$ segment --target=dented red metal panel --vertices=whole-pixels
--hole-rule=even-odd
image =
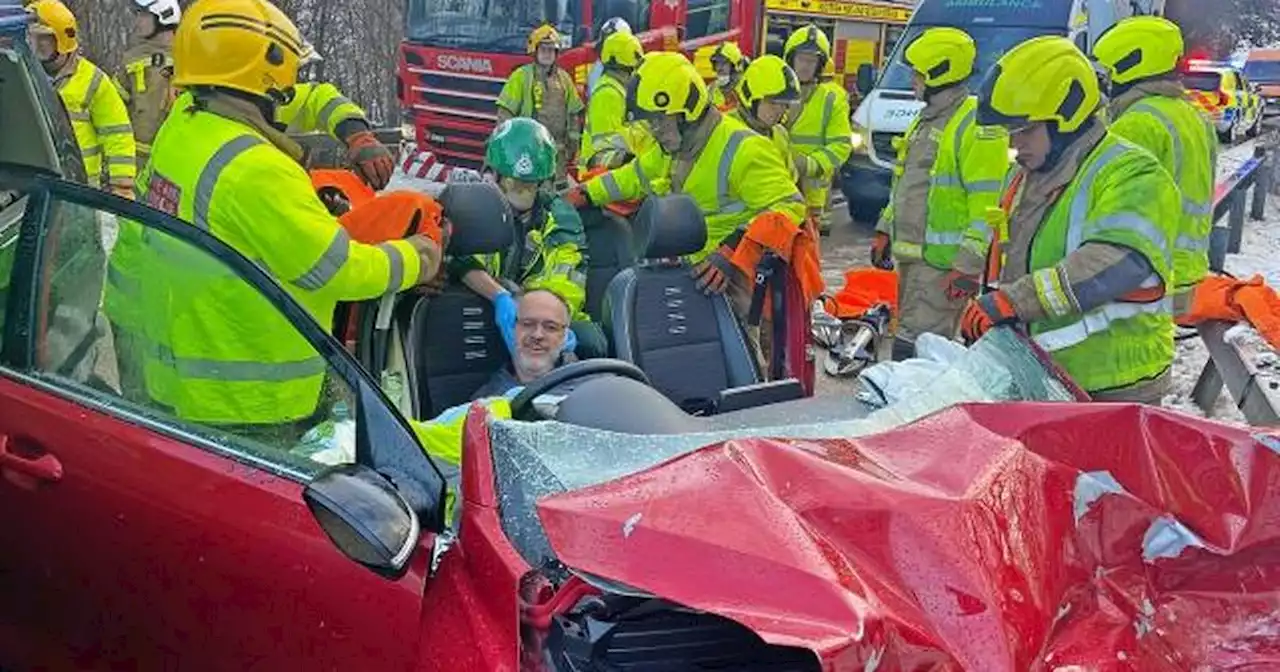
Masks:
[[[1246,431],[1155,409],[1118,405],[990,404],[954,408],[900,429],[860,439],[811,441],[755,439],[719,443],[625,479],[547,499],[538,507],[551,543],[564,563],[747,624],[770,642],[810,647],[831,670],[1068,670],[1276,669],[1280,658],[1280,456]]]

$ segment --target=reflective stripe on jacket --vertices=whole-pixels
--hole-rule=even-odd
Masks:
[[[852,133],[847,93],[834,82],[824,81],[813,88],[804,99],[801,110],[789,127],[790,139],[793,150],[806,158],[807,167],[801,177],[805,182],[805,199],[809,207],[826,207],[831,184],[837,172],[849,158],[852,152]]]
[[[951,270],[962,242],[973,249],[978,258],[984,258],[991,231],[985,220],[987,209],[998,205],[1003,182],[1010,168],[1008,135],[980,127],[975,123],[976,97],[966,96],[938,134],[932,138],[919,133],[920,116],[913,120],[899,149],[892,196],[882,218],[893,241],[893,251],[898,257],[922,259],[938,270]],[[924,142],[933,142],[937,145],[925,193],[899,194],[899,180],[908,161],[914,161],[915,150]],[[911,222],[905,226],[896,221],[894,203],[900,199],[912,199],[925,204],[923,231],[918,229],[919,222]]]
[[[530,227],[523,238],[518,238],[507,252],[458,259],[450,264],[450,273],[458,277],[471,269],[483,269],[496,279],[507,279],[526,290],[543,289],[556,293],[569,307],[574,321],[590,321],[584,310],[587,264],[586,252],[587,244],[582,220],[577,210],[559,197],[540,193],[531,216],[540,220],[542,225]]]
[[[154,142],[150,171],[143,187],[149,205],[170,212],[217,237],[269,272],[328,331],[338,302],[370,299],[413,286],[420,272],[418,255],[410,244],[401,240],[372,246],[354,242],[317,197],[307,174],[295,160],[272,143],[288,141],[261,129],[268,127],[260,117],[253,124],[204,110],[174,110]],[[165,264],[148,265],[141,289],[147,354],[145,372],[148,394],[183,418],[200,422],[234,424],[277,424],[308,418],[317,411],[326,371],[326,361],[260,293],[201,252],[149,229],[144,236],[148,254],[164,258]],[[239,111],[238,101],[223,106]]]
[[[1212,230],[1218,139],[1210,123],[1188,100],[1152,94],[1141,99],[1124,110],[1111,126],[1113,132],[1152,153],[1173,177],[1181,192],[1182,217],[1174,244],[1174,293],[1182,293],[1190,290],[1209,273],[1209,237]]]
[[[1168,174],[1149,153],[1109,133],[1084,160],[1076,174],[1037,229],[1025,269],[1004,268],[1002,284],[1024,274],[1031,275],[1039,303],[1050,318],[1031,324],[1032,335],[1085,390],[1096,391],[1125,387],[1159,375],[1171,365],[1173,357],[1172,299],[1167,295],[1147,303],[1115,300],[1082,314],[1076,309],[1073,291],[1063,285],[1057,264],[1087,242],[1106,243],[1134,250],[1143,256],[1155,273],[1143,287],[1172,287],[1172,242],[1176,235],[1179,209],[1177,190]]]
[[[85,170],[90,183],[96,186],[101,184],[104,170],[109,181],[116,184],[132,184],[136,175],[136,145],[128,111],[119,93],[102,70],[82,56],[76,56],[74,68],[69,75],[55,79],[55,84],[68,113],[83,158]]]
[[[336,138],[338,125],[345,120],[354,119],[365,120],[365,113],[361,108],[349,99],[335,86],[329,83],[311,82],[296,84],[294,96],[288,104],[278,107],[276,113],[276,122],[286,125],[286,133],[325,133]]]
[[[806,214],[803,200],[791,176],[790,170],[771,142],[748,128],[743,122],[713,110],[707,113],[717,116],[702,123],[715,123],[705,142],[692,161],[681,184],[674,184],[675,160],[657,145],[626,165],[589,180],[584,184],[594,203],[601,204],[640,199],[649,194],[685,193],[692,197],[707,218],[708,234],[706,246],[690,258],[695,262],[700,261],[760,214],[771,211],[781,213],[798,226]]]
[[[626,127],[626,102],[625,85],[607,70],[599,80],[588,102],[585,124],[578,160],[580,166],[608,166],[617,165],[622,156],[632,152],[627,140]]]
[[[558,85],[564,92],[562,105],[544,105],[545,84],[536,76],[534,64],[529,63],[514,70],[501,90],[496,105],[514,117],[525,117],[534,118],[545,125],[559,144],[568,143],[569,148],[580,142],[576,119],[585,109],[571,75],[562,68],[555,66],[552,75],[556,78]],[[560,110],[566,115],[564,119],[554,118],[559,114],[548,114],[545,108]]]

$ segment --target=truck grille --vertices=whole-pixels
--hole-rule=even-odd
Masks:
[[[502,89],[504,82],[499,78],[460,75],[410,68],[414,80],[412,98],[416,106],[420,105],[454,111],[464,118],[493,121],[496,117],[496,100]]]
[[[421,139],[449,165],[477,169],[481,167],[485,143],[496,121],[496,100],[502,89],[505,80],[497,77],[442,72],[410,65],[406,83],[409,87],[407,98],[411,105],[415,124],[419,129]]]

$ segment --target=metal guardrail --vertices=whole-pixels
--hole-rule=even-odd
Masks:
[[[1210,356],[1192,391],[1192,400],[1209,417],[1225,387],[1249,423],[1258,426],[1280,426],[1280,376],[1273,372],[1261,370],[1237,341],[1228,338],[1228,331],[1235,325],[1225,322],[1212,322],[1198,326],[1198,334],[1205,344]],[[1267,150],[1274,142],[1260,140],[1253,157],[1217,186],[1215,193],[1214,218],[1215,225],[1210,237],[1210,264],[1212,271],[1224,273],[1226,254],[1240,252],[1246,216],[1257,222],[1264,219],[1267,199],[1273,185],[1273,166],[1275,159]],[[1219,225],[1225,218],[1226,226]]]

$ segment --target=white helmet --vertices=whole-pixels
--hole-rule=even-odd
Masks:
[[[302,45],[302,51],[299,60],[299,67],[304,66],[322,61],[324,59],[315,48],[313,44],[304,39]]]
[[[600,31],[600,38],[603,43],[603,39],[616,32],[621,32],[631,34],[632,30],[628,22],[624,19],[620,17],[615,17],[609,19],[602,24]]]
[[[134,0],[134,3],[140,8],[148,11],[157,17],[160,25],[174,27],[178,26],[181,18],[181,9],[178,0]]]

